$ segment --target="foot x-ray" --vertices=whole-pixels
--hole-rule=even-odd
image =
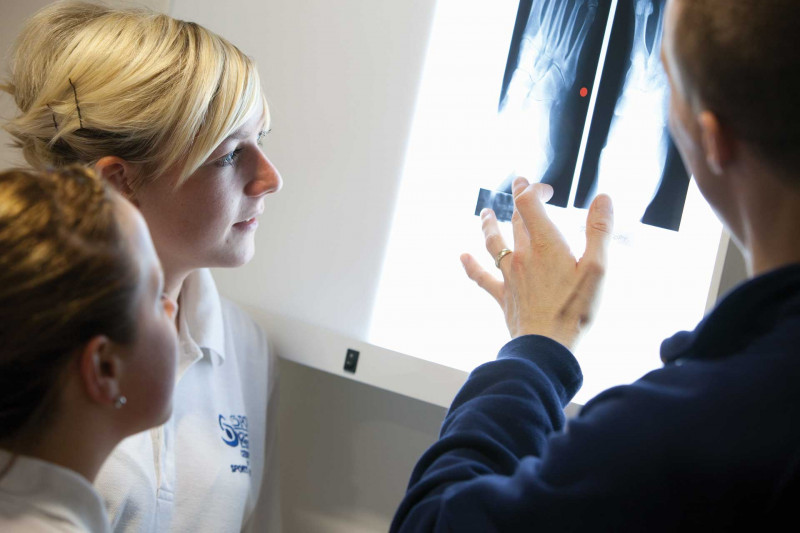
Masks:
[[[553,185],[554,195],[549,203],[556,206],[586,208],[598,192],[609,193],[614,201],[616,218],[621,224],[638,222],[673,230],[679,229],[690,178],[667,131],[668,82],[660,60],[661,35],[665,0],[620,0],[615,4],[610,0],[521,0],[500,96],[499,115],[505,142],[511,145],[508,173],[503,182],[492,188],[500,192],[510,192],[512,178],[519,176]],[[492,205],[478,205],[477,212]]]

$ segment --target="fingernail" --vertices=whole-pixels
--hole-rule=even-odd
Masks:
[[[544,202],[548,201],[553,197],[554,191],[553,187],[549,184],[539,182],[531,185],[531,187],[536,187],[540,200]]]
[[[607,195],[598,195],[595,200],[595,207],[600,213],[604,214],[609,215],[613,214],[613,207],[612,203],[610,199]]]
[[[528,180],[522,177],[518,177],[513,181],[512,188],[512,192],[516,195],[522,191],[526,187],[529,185]]]
[[[489,216],[491,212],[492,211],[488,208],[483,208],[480,213],[481,218],[485,218]]]

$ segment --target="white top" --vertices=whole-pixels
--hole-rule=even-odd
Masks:
[[[280,531],[278,499],[276,361],[270,352],[265,334],[246,313],[228,301],[221,299],[209,270],[203,269],[191,274],[184,282],[179,303],[179,362],[172,416],[164,426],[125,439],[108,459],[97,478],[96,485],[106,504],[114,532],[197,532]]]
[[[102,500],[87,480],[76,472],[41,460],[25,456],[17,456],[12,467],[0,480],[0,530],[4,533],[24,533],[79,532],[104,533],[110,531]],[[4,469],[13,456],[8,452],[0,449],[0,472]]]

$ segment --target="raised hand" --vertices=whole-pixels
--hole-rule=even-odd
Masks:
[[[597,0],[579,0],[573,3],[560,0],[537,0],[533,5],[521,44],[518,65],[513,74],[501,108],[501,117],[504,129],[508,134],[508,156],[512,164],[512,172],[518,175],[525,175],[538,182],[554,157],[554,149],[549,135],[552,110],[558,100],[565,97],[575,80],[577,65],[581,50],[597,11]]]
[[[585,254],[577,261],[565,240],[547,216],[543,203],[552,195],[552,187],[543,183],[531,185],[523,178],[517,178],[512,185],[516,209],[512,218],[515,251],[499,258],[499,266],[503,277],[502,281],[485,271],[471,255],[465,254],[460,258],[468,276],[495,298],[503,310],[508,328],[512,338],[528,334],[539,334],[550,338],[573,350],[581,335],[592,322],[599,299],[600,290],[607,262],[606,256],[613,225],[611,200],[605,195],[599,195],[591,205],[587,219]],[[487,251],[496,259],[507,246],[499,230],[497,220],[491,210],[485,210],[481,216]]]
[[[664,165],[668,144],[666,125],[668,98],[668,82],[660,60],[663,8],[659,13],[656,33],[651,46],[647,46],[646,31],[648,22],[654,10],[652,0],[637,0],[635,7],[635,27],[630,64],[621,96],[616,105],[607,143],[602,152],[599,167],[598,191],[611,194],[617,201],[617,220],[624,225],[638,222],[656,191]]]

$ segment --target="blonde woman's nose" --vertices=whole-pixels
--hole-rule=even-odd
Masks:
[[[255,197],[259,197],[268,194],[278,192],[282,186],[282,179],[278,171],[265,155],[262,154],[259,160],[257,169],[252,180],[248,182],[245,188],[245,192],[248,196]]]

